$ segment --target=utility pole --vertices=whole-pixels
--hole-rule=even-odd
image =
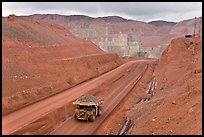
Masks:
[[[195,35],[196,23],[196,17],[195,17],[194,30],[194,37]]]
[[[127,46],[129,46],[128,51],[128,55],[130,58],[130,45]]]
[[[200,16],[200,20],[199,29],[199,35],[200,37],[201,25],[201,21],[202,21]]]

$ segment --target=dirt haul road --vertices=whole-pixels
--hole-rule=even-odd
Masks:
[[[134,85],[145,70],[146,66],[147,68],[148,61],[131,61],[126,63],[115,69],[101,76],[81,84],[73,88],[56,95],[52,96],[48,98],[31,105],[24,108],[2,117],[2,134],[10,134],[14,133],[30,123],[41,117],[45,114],[64,105],[64,104],[69,103],[84,94],[86,94],[93,89],[101,85],[106,81],[110,81],[114,77],[118,76],[125,71],[129,71],[132,73],[127,73],[126,79],[121,85],[117,85],[113,86],[111,90],[105,91],[98,95],[105,100],[103,105],[107,107],[103,107],[103,115],[97,118],[95,122],[91,123],[85,123],[76,121],[72,118],[69,120],[62,126],[53,132],[53,134],[92,134],[93,132],[102,122],[108,115],[117,105],[121,100],[130,90]]]
[[[104,100],[104,102],[102,106],[102,112],[101,116],[97,117],[95,121],[94,122],[78,121],[74,119],[74,114],[73,117],[65,122],[62,126],[57,129],[52,133],[50,134],[75,134],[73,135],[80,134],[93,134],[94,132],[100,125],[111,112],[127,94],[133,87],[141,77],[145,71],[147,67],[147,64],[143,63],[134,64],[137,65],[128,71],[131,71],[125,76],[124,76],[118,80],[119,81],[115,83],[107,90],[98,94],[97,96],[103,98]]]

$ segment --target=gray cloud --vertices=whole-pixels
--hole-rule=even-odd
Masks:
[[[202,16],[202,2],[2,2],[2,12],[3,16],[7,16],[11,14],[20,15],[43,14],[56,14],[69,15],[78,14],[87,15],[93,17],[98,17],[115,15],[123,17],[128,19],[132,19],[144,21],[159,20],[178,21],[186,19],[193,18],[196,16]]]

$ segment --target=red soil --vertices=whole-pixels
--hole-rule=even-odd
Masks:
[[[174,39],[168,47],[164,52],[156,67],[155,72],[153,71],[154,67],[150,67],[141,80],[124,100],[117,108],[108,119],[104,122],[96,133],[97,134],[117,134],[120,128],[124,121],[123,118],[126,117],[134,121],[134,125],[132,129],[126,133],[129,134],[184,134],[202,134],[202,62],[202,39],[198,37],[189,39],[182,38]],[[156,84],[156,88],[152,97],[146,93],[148,83],[151,81],[152,75],[156,76],[157,83]],[[138,99],[144,99],[146,98],[150,98],[150,100],[142,101],[137,104]]]
[[[119,66],[124,62],[135,60],[141,61],[148,60],[144,58],[140,59],[130,58],[123,61],[115,54],[107,54],[96,47],[93,43],[77,38],[61,26],[50,24],[45,22],[19,18],[11,15],[8,19],[3,21],[2,58],[2,72],[3,76],[2,83],[2,115],[5,115],[18,109],[54,94],[61,92],[78,84],[98,76]],[[156,68],[157,61],[153,62],[154,59],[149,59],[149,63],[148,67],[140,81],[134,86],[132,90],[109,116],[100,126],[94,134],[116,134],[120,128],[124,117],[133,120],[135,126],[126,134],[202,134],[202,82],[202,50],[202,40],[200,37],[190,38],[191,39],[180,38],[173,40],[163,53]],[[67,114],[67,110],[75,109],[69,104],[68,105],[54,111],[47,117],[48,121],[52,121],[44,130],[42,125],[43,134],[50,130],[49,125],[54,126],[63,117],[63,121]],[[153,96],[147,93],[148,85],[154,75],[157,81]],[[107,88],[106,84],[112,84],[109,80],[105,83],[92,91],[95,94]],[[32,131],[41,123],[46,122],[46,119],[38,119],[36,126],[32,126]],[[62,117],[54,119],[57,113],[63,116]],[[139,99],[146,100],[138,103]],[[72,115],[73,110],[68,113]],[[119,76],[118,81],[122,80]]]
[[[29,19],[23,19],[19,17],[11,16],[3,22],[2,29],[3,38],[2,39],[2,72],[3,76],[2,83],[2,114],[4,115],[52,94],[55,94],[78,84],[89,79],[96,77],[121,65],[123,61],[115,54],[108,54],[99,49],[92,43],[73,36],[69,31],[59,25],[51,24],[41,21],[37,21]]]

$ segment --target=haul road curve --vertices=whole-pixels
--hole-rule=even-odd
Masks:
[[[128,93],[131,89],[137,82],[143,74],[147,68],[148,62],[153,62],[149,60],[139,60],[137,61],[131,61],[126,63],[115,69],[96,78],[83,83],[77,86],[60,93],[33,104],[9,114],[2,117],[2,134],[12,134],[29,124],[38,119],[48,112],[53,110],[59,108],[59,106],[63,106],[64,104],[69,103],[84,94],[86,94],[93,89],[101,85],[106,81],[110,81],[114,77],[116,77],[122,74],[122,78],[120,78],[116,84],[113,83],[109,88],[109,89],[98,94],[97,96],[104,98],[104,102],[102,106],[102,111],[103,111],[101,116],[97,117],[95,121],[91,123],[87,123],[83,121],[76,121],[73,117],[69,119],[61,126],[56,129],[49,134],[93,134],[94,132],[100,125],[103,121],[119,103]],[[124,75],[123,73],[128,71],[129,72]]]

